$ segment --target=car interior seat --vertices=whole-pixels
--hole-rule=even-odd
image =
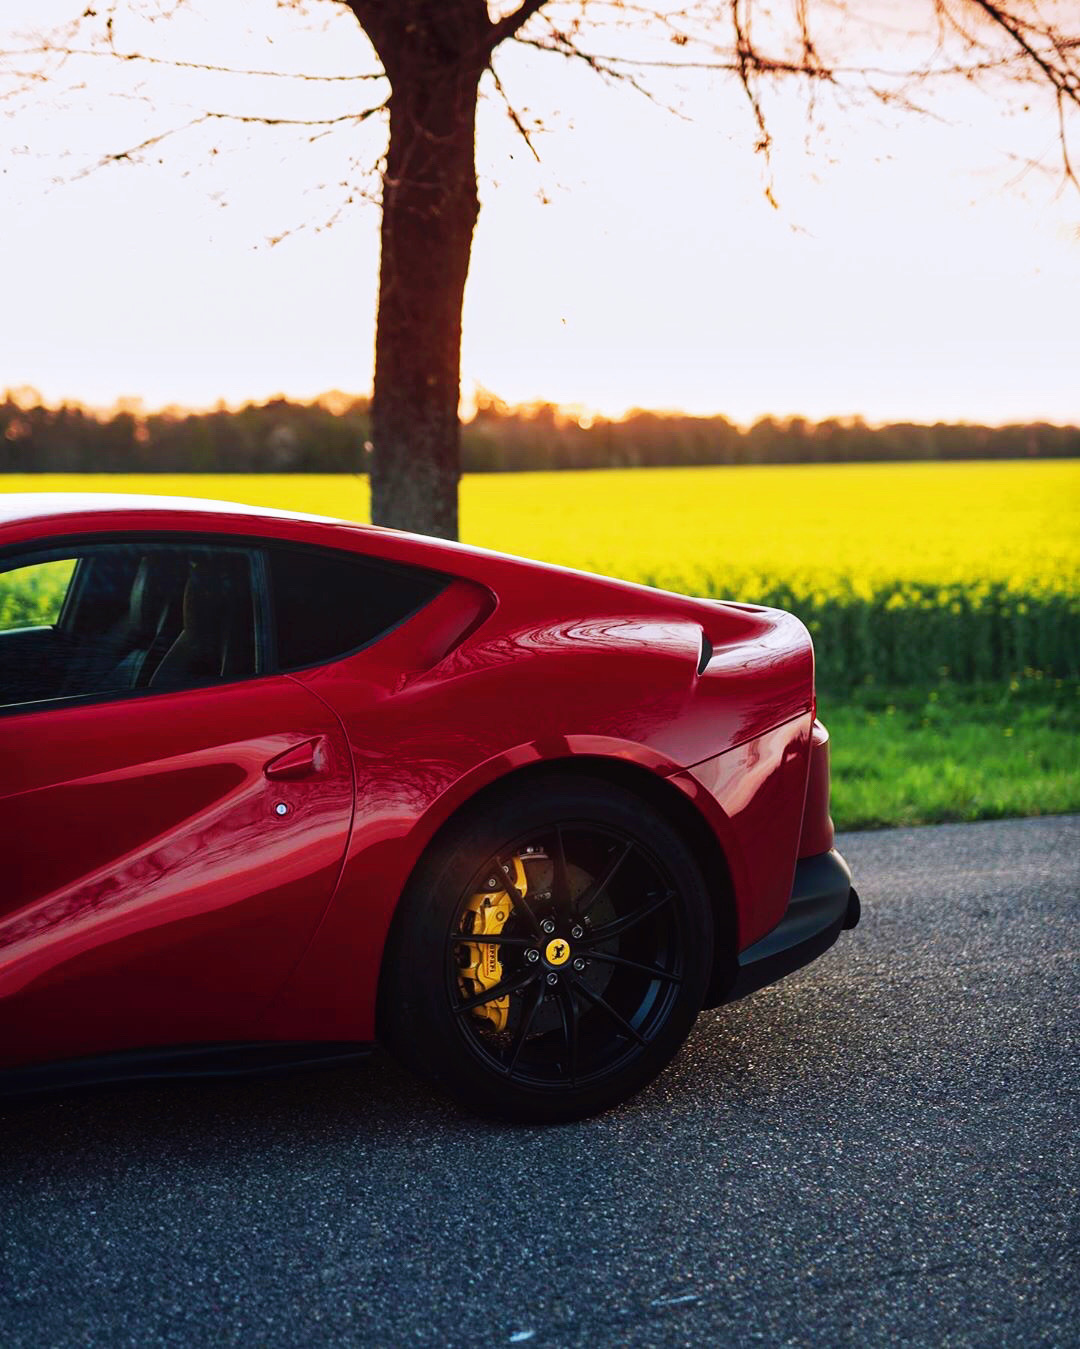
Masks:
[[[250,584],[243,560],[205,559],[194,562],[183,593],[183,627],[149,679],[150,688],[160,690],[221,679],[239,678],[252,673],[254,666],[253,615]]]
[[[126,610],[100,641],[84,645],[70,668],[64,693],[77,694],[136,688],[146,684],[157,663],[172,644],[179,629],[181,599],[189,562],[184,555],[162,551],[140,557],[131,581]]]

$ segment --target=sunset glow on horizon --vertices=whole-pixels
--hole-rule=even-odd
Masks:
[[[933,115],[826,108],[821,131],[794,88],[769,102],[777,210],[770,205],[744,97],[728,77],[682,77],[677,118],[627,88],[607,86],[586,68],[513,45],[497,54],[498,75],[525,118],[543,118],[537,166],[491,89],[479,107],[478,158],[482,207],[466,295],[462,360],[464,407],[480,387],[513,404],[545,401],[610,417],[633,407],[677,409],[748,424],[762,416],[863,417],[869,421],[1080,422],[1080,344],[1069,298],[1080,294],[1080,197],[1061,189],[1055,117],[1040,104],[1022,116],[965,87],[926,100]],[[329,389],[370,392],[378,264],[378,205],[363,199],[386,132],[377,122],[317,139],[272,128],[206,124],[164,139],[146,163],[93,164],[185,121],[194,106],[269,107],[264,85],[199,84],[168,68],[110,69],[98,61],[94,99],[72,87],[88,75],[74,66],[2,124],[8,321],[0,338],[0,387],[33,386],[49,403],[71,400],[102,408],[128,397],[152,408],[260,401],[276,393],[306,401]],[[263,69],[290,60],[312,71],[370,70],[371,52],[355,23],[292,35],[289,15],[234,2],[153,27],[156,52]],[[0,46],[7,51],[79,9],[68,0],[8,0]],[[310,87],[273,95],[275,114],[329,116],[331,94]],[[1042,160],[1046,171],[1024,169],[1025,157]]]

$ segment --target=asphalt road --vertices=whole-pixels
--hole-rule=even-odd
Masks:
[[[487,1125],[460,1114],[387,1063],[260,1081],[120,1087],[0,1108],[0,1342],[5,1346],[151,1344],[580,1345],[1067,1345],[1080,1343],[1076,916],[1080,891],[1080,816],[851,835],[841,840],[864,899],[864,921],[817,964],[735,1006],[703,1015],[684,1054],[660,1081],[631,1104],[595,1121],[546,1131]]]

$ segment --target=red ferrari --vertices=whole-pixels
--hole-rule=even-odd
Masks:
[[[470,1108],[515,1119],[558,1121],[592,1114],[636,1092],[672,1059],[701,1009],[740,997],[821,955],[860,915],[848,868],[832,845],[827,734],[815,717],[812,643],[796,617],[750,605],[695,599],[395,531],[218,503],[136,496],[0,496],[0,857],[0,1090],[17,1092],[91,1080],[246,1070],[344,1058],[380,1042]]]

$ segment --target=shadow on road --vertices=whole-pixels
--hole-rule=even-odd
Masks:
[[[507,1124],[474,1116],[398,1066],[381,1050],[367,1058],[352,1065],[230,1077],[136,1082],[77,1088],[0,1101],[0,1155],[8,1165],[48,1156],[54,1166],[77,1154],[85,1162],[94,1147],[134,1146],[141,1152],[151,1141],[159,1156],[175,1147],[178,1156],[189,1155],[196,1139],[201,1160],[234,1148],[238,1136],[251,1151],[292,1141],[303,1151],[317,1151],[321,1143],[336,1149],[346,1137],[362,1136],[373,1148],[399,1146],[405,1121],[408,1132],[476,1139],[478,1134],[543,1134],[551,1131]],[[746,1052],[733,1028],[736,1008],[704,1013],[686,1048],[660,1081],[631,1102],[602,1118],[664,1116],[669,1126],[671,1100],[680,1090],[717,1092],[746,1073]],[[783,1073],[784,1043],[775,1045],[776,1061],[771,1071]],[[577,1130],[590,1127],[586,1121],[563,1128]]]

